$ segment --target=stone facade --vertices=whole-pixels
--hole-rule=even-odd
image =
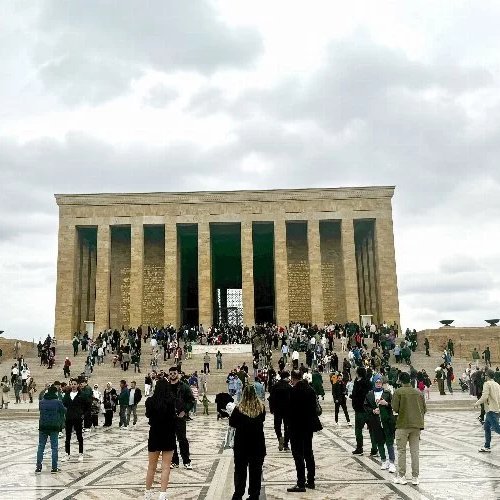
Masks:
[[[267,313],[279,326],[294,321],[309,322],[320,325],[330,321],[359,321],[359,314],[372,314],[375,322],[399,322],[399,312],[391,203],[394,187],[361,187],[354,188],[178,193],[82,194],[55,195],[59,211],[59,244],[56,301],[55,336],[67,340],[74,331],[82,330],[84,320],[95,320],[95,331],[126,326],[173,324],[178,327],[189,316],[205,326],[213,324],[215,308],[225,306],[226,297],[220,298],[221,289],[214,290],[214,283],[222,278],[214,275],[212,263],[211,228],[219,224],[236,225],[241,236],[241,253],[234,258],[240,259],[241,282],[231,286],[241,289],[244,324],[252,325],[260,313],[256,307],[254,282],[256,251],[253,244],[256,224],[270,223],[273,253],[269,270],[272,287],[265,296],[272,297]],[[192,294],[187,307],[186,293]],[[190,238],[183,235],[191,232],[196,235]],[[193,297],[198,307],[192,307]]]

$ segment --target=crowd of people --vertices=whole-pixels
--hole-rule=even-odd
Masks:
[[[435,383],[442,395],[453,390],[454,374],[452,365],[454,353],[451,338],[442,354],[442,361],[433,374],[414,368],[411,357],[417,347],[416,332],[407,330],[402,336],[395,325],[362,328],[352,323],[328,325],[323,329],[301,325],[285,328],[263,325],[248,330],[245,334],[252,343],[252,361],[227,370],[227,391],[216,395],[215,400],[217,418],[229,418],[229,427],[225,442],[234,449],[234,500],[243,498],[248,475],[248,498],[259,498],[266,447],[263,430],[267,406],[272,415],[278,450],[285,453],[291,451],[297,474],[296,484],[287,489],[289,493],[300,492],[315,488],[315,463],[312,443],[314,433],[321,429],[321,402],[325,397],[325,384],[329,384],[334,404],[334,421],[337,426],[341,408],[347,425],[354,426],[356,444],[353,455],[364,454],[364,428],[368,429],[371,457],[379,457],[381,470],[394,474],[396,484],[406,484],[406,447],[410,449],[413,485],[419,482],[419,440],[431,387]],[[152,485],[160,454],[162,455],[160,498],[165,498],[171,468],[192,468],[186,424],[197,415],[197,404],[202,403],[204,415],[209,415],[208,378],[214,357],[217,371],[223,368],[221,350],[214,356],[206,352],[200,355],[200,372],[184,373],[181,361],[192,358],[192,344],[203,341],[204,345],[212,343],[217,329],[209,328],[205,334],[202,325],[196,329],[124,330],[103,332],[92,340],[85,334],[75,334],[73,341],[73,356],[85,355],[87,369],[76,377],[71,375],[72,363],[68,356],[63,363],[64,381],[47,384],[40,394],[40,432],[36,474],[41,472],[45,444],[50,437],[52,452],[52,473],[58,473],[58,437],[65,433],[65,460],[71,460],[71,438],[74,432],[78,443],[78,460],[83,461],[84,436],[99,427],[100,415],[104,432],[112,428],[115,416],[120,430],[134,429],[138,421],[137,406],[144,396],[150,427],[148,446],[149,456],[145,498],[152,498]],[[476,354],[460,379],[462,390],[468,390],[481,410],[479,417],[484,426],[485,443],[480,452],[490,452],[492,431],[500,432],[498,418],[500,401],[499,370],[492,371],[489,352],[484,351],[485,367],[480,369]],[[36,387],[25,360],[21,357],[12,367],[10,380],[5,376],[2,381],[2,408],[5,400],[4,387],[15,387],[16,403],[33,397]],[[95,364],[99,365],[109,355],[115,367],[119,365],[123,373],[118,388],[108,382],[101,393],[98,384],[89,384]],[[129,384],[126,379],[131,362],[135,373],[140,373],[142,352],[151,359],[144,376],[144,393],[133,379]],[[37,347],[42,364],[50,367],[49,358],[55,359],[55,344],[48,339]],[[228,336],[220,341],[245,339],[243,328],[239,334],[221,329]],[[158,359],[161,355],[173,365],[167,372],[158,368]],[[426,355],[429,351],[429,342],[425,338]]]

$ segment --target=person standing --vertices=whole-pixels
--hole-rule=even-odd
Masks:
[[[132,380],[131,385],[129,392],[129,400],[127,408],[127,427],[130,423],[130,419],[131,413],[133,416],[133,426],[137,425],[137,404],[141,401],[142,397],[142,393],[140,389],[136,387],[136,382]]]
[[[421,430],[424,429],[424,416],[426,412],[426,406],[424,396],[417,390],[410,386],[410,377],[408,373],[404,372],[400,374],[399,381],[403,385],[394,392],[392,404],[393,411],[398,414],[396,422],[396,442],[398,453],[398,475],[393,482],[396,484],[407,484],[406,476],[406,451],[407,443],[409,443],[411,459],[412,475],[412,485],[419,485],[419,443]]]
[[[7,375],[3,375],[0,385],[0,409],[3,409],[4,405],[6,410],[7,408],[8,410],[9,398],[9,393],[11,388],[8,379]]]
[[[348,426],[352,426],[348,412],[346,402],[347,390],[345,381],[343,379],[343,375],[339,373],[336,377],[336,379],[332,387],[332,394],[334,402],[335,412],[335,424],[338,425],[338,419],[339,411],[340,407],[342,407]]]
[[[43,399],[39,401],[39,409],[40,413],[39,422],[39,441],[36,462],[36,467],[35,474],[41,473],[42,469],[43,456],[47,439],[50,438],[52,457],[52,466],[51,473],[55,474],[59,472],[58,463],[58,435],[60,430],[64,425],[66,410],[62,402],[59,400],[56,387],[52,384],[44,395]]]
[[[210,357],[208,353],[209,352],[206,352],[203,358],[204,367],[203,368],[203,372],[206,373],[210,373]]]
[[[272,386],[269,397],[269,407],[270,413],[274,415],[274,427],[278,442],[278,447],[279,451],[289,451],[289,417],[288,412],[290,408],[290,394],[292,389],[290,385],[289,374],[287,371],[282,371],[280,380]],[[284,433],[282,433],[282,425],[283,423]]]
[[[263,463],[266,451],[263,427],[266,413],[265,406],[258,398],[254,386],[245,386],[240,403],[233,410],[229,419],[229,426],[235,429],[233,452],[234,452],[234,482],[235,490],[231,500],[242,500],[245,490],[248,470],[249,481],[248,492],[248,500],[258,500],[260,496]]]
[[[290,393],[290,404],[288,412],[290,416],[290,437],[292,452],[295,464],[297,476],[297,482],[295,486],[287,488],[287,492],[293,493],[298,492],[305,492],[306,488],[315,489],[315,460],[312,446],[313,434],[323,428],[317,414],[317,400],[315,392],[306,380],[303,380],[302,373],[296,369],[291,372],[291,383],[293,387]],[[307,483],[306,480],[306,468],[307,470]]]
[[[429,341],[427,337],[425,337],[424,344],[426,356],[430,356],[430,351],[429,353],[430,345]]]
[[[149,420],[150,427],[148,441],[148,466],[146,478],[146,485],[144,497],[145,500],[152,500],[152,486],[160,452],[162,456],[162,463],[159,500],[167,500],[166,491],[168,485],[173,452],[175,448],[175,427],[176,413],[175,400],[169,384],[166,379],[160,378],[157,383],[153,395],[146,400],[146,416]]]
[[[129,390],[127,386],[127,382],[124,380],[120,380],[120,392],[118,396],[118,403],[120,407],[119,414],[119,428],[128,428],[127,415],[127,410],[129,403]]]
[[[70,461],[71,457],[70,450],[71,435],[74,430],[77,437],[79,449],[79,454],[78,461],[83,463],[83,445],[82,422],[85,404],[84,399],[80,393],[78,381],[75,379],[70,379],[70,391],[65,393],[62,403],[66,409],[66,419],[65,426],[66,436],[65,443],[66,461]]]
[[[176,415],[174,427],[175,427],[175,436],[179,444],[180,453],[183,463],[185,469],[191,470],[192,466],[190,458],[189,443],[186,434],[186,421],[193,406],[194,400],[192,393],[188,385],[181,381],[179,375],[178,368],[174,366],[169,369],[169,381],[171,390],[175,400]],[[179,456],[177,450],[177,446],[175,446],[171,464],[171,468],[179,467]]]
[[[485,363],[486,368],[491,367],[491,354],[489,346],[487,346],[483,352],[483,356]]]
[[[485,372],[485,381],[483,385],[482,394],[480,398],[473,404],[474,408],[483,404],[485,413],[484,424],[485,442],[484,446],[479,449],[479,452],[491,452],[491,431],[493,430],[500,435],[500,426],[499,422],[500,410],[500,386],[495,380],[495,372],[490,369]]]
[[[117,396],[116,390],[112,387],[111,382],[108,382],[105,389],[103,393],[103,403],[105,414],[105,421],[102,427],[111,427],[112,424],[113,414],[116,410],[116,406]]]
[[[371,383],[367,377],[367,373],[365,367],[358,367],[356,370],[356,378],[354,382],[351,397],[353,409],[355,413],[355,427],[356,447],[352,454],[357,455],[363,455],[363,429],[366,424],[370,433],[371,442],[371,450],[370,455],[375,457],[378,453],[376,443],[374,443],[368,418],[365,409],[364,404],[366,396],[371,389]]]
[[[216,369],[222,369],[222,353],[218,349],[216,356]]]

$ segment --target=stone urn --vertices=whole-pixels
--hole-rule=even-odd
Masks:
[[[490,326],[499,326],[497,325],[500,320],[500,319],[487,319],[489,320],[485,320],[489,325]]]
[[[449,327],[454,321],[455,320],[440,320],[439,322],[445,327]]]

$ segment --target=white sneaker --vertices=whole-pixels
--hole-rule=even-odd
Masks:
[[[145,490],[144,495],[144,500],[152,500],[153,498],[153,492],[150,488],[149,490]]]
[[[193,468],[191,462],[184,464],[184,468],[190,470],[194,469]]]
[[[63,460],[66,462],[69,462],[71,460],[71,456],[70,454],[66,454]]]
[[[489,453],[491,452],[491,448],[483,447],[482,447],[477,451],[485,453]]]
[[[396,476],[394,480],[393,481],[394,484],[406,485],[407,483],[406,477],[402,476]]]
[[[389,473],[394,473],[396,472],[396,468],[394,463],[390,463],[388,469]]]
[[[419,485],[419,478],[417,477],[412,477],[412,485]]]
[[[381,463],[381,470],[387,470],[389,467],[389,462],[390,461],[386,460],[385,461]]]
[[[158,500],[168,500],[166,492],[160,492],[158,498]]]
[[[79,454],[78,460],[79,462],[83,462],[84,459],[83,454]]]

